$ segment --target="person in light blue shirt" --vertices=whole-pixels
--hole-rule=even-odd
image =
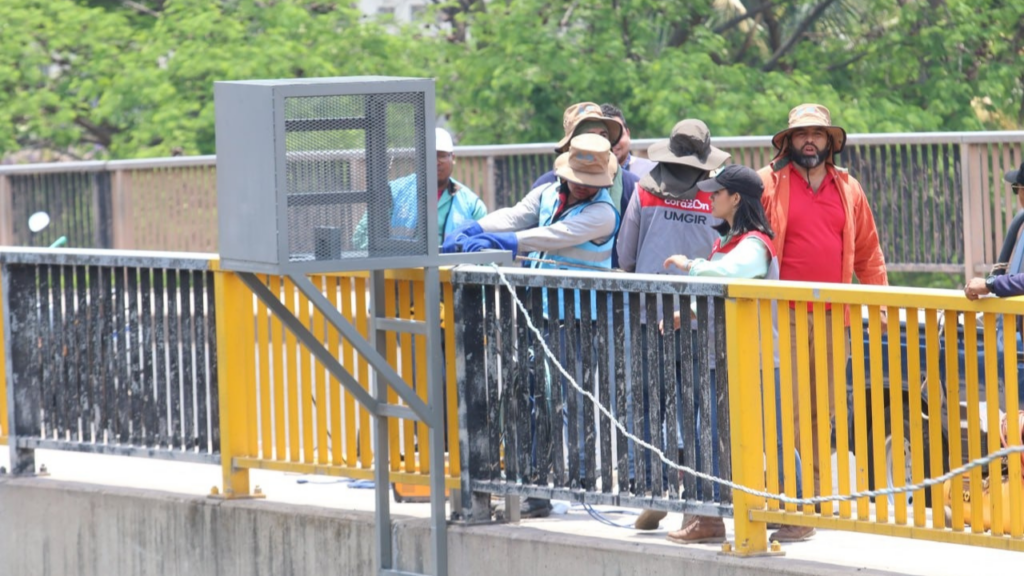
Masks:
[[[455,163],[454,146],[451,134],[442,128],[437,128],[435,137],[437,154],[438,202],[437,201],[439,245],[443,240],[445,235],[461,227],[468,222],[479,220],[487,215],[487,208],[478,196],[465,185],[452,178]],[[392,230],[415,230],[417,218],[417,177],[415,173],[389,182],[394,205],[392,220]],[[360,250],[367,250],[367,220],[364,214],[353,235],[353,247]]]

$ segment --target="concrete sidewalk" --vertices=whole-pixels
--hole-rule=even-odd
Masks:
[[[489,574],[535,573],[569,576],[572,567],[590,566],[589,574],[639,574],[681,573],[671,567],[702,567],[700,574],[897,574],[928,576],[949,576],[979,573],[1024,574],[1024,555],[1012,552],[836,531],[820,531],[813,540],[784,546],[786,557],[745,559],[720,556],[718,545],[679,546],[663,539],[667,531],[679,527],[681,516],[673,513],[663,521],[661,531],[642,532],[608,526],[592,519],[582,508],[569,508],[565,513],[538,520],[525,520],[521,525],[454,526],[450,543],[452,574],[473,574],[475,558],[456,558],[458,541],[468,546],[467,556],[491,555]],[[53,490],[79,495],[86,500],[101,491],[109,505],[111,495],[122,494],[129,500],[189,496],[190,506],[202,505],[211,488],[220,484],[220,468],[215,466],[39,450],[36,462],[48,466],[49,478],[0,481],[0,504],[5,490],[52,495]],[[291,510],[298,516],[331,517],[344,511],[362,512],[354,517],[372,529],[373,491],[353,488],[338,479],[260,471],[252,471],[251,479],[267,496],[267,501],[251,501],[237,506],[251,512],[263,509],[279,514]],[[413,519],[429,517],[428,504],[392,503],[400,548],[403,532],[426,534],[427,522]],[[632,523],[636,511],[605,511],[609,519],[621,524]],[[24,528],[23,519],[14,527],[6,520],[12,516],[0,508],[0,532]],[[420,563],[428,552],[417,542],[411,541],[406,546],[418,550]],[[0,446],[0,465],[7,465],[7,449]],[[727,520],[728,537],[732,539],[732,522]],[[93,508],[93,515],[105,514],[102,508]],[[618,564],[617,570],[609,570],[609,561]]]

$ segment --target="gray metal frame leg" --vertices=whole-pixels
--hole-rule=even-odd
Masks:
[[[393,547],[390,512],[389,445],[388,421],[386,416],[374,414],[373,419],[374,432],[372,441],[375,460],[375,490],[376,504],[375,508],[376,534],[379,568],[381,572],[390,571],[394,568]],[[385,277],[383,271],[374,271],[371,276],[371,318],[383,317]],[[387,386],[381,382],[379,377],[375,372],[371,381],[371,394],[382,404],[387,403]],[[377,350],[386,350],[386,334],[382,331],[377,331],[375,323],[371,323],[369,339],[375,343]]]
[[[444,388],[443,365],[444,359],[441,344],[440,319],[440,279],[438,267],[425,268],[425,316],[427,328],[428,407],[430,412],[429,431],[430,462],[431,514],[431,528],[435,558],[435,576],[448,576],[447,528],[445,488],[444,437]]]

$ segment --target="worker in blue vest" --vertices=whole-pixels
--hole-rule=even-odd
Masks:
[[[611,269],[611,253],[619,222],[618,210],[608,192],[619,166],[608,139],[600,135],[586,133],[572,138],[567,152],[560,155],[554,164],[557,180],[535,188],[515,206],[497,211],[447,236],[442,248],[443,252],[494,250],[509,250],[515,255],[526,253],[527,266],[538,268],[573,269]],[[577,329],[583,320],[577,303],[575,324],[562,322],[567,315],[560,290],[556,309],[549,313],[546,300],[544,306],[545,314],[549,319],[549,330],[558,330],[561,350],[565,350],[566,331]],[[553,375],[544,373],[543,365],[532,359],[528,364],[531,403],[542,402],[549,398]],[[541,498],[524,498],[521,504],[520,514],[524,519],[548,516],[552,508],[549,500]],[[566,435],[570,425],[579,428],[583,425],[581,410],[574,422],[566,415]],[[580,445],[570,449],[581,450],[580,466],[587,456]],[[596,322],[596,309],[591,308],[589,321]],[[551,455],[535,455],[540,460],[547,461]],[[563,380],[563,394],[570,394]],[[578,361],[582,357],[578,349],[575,357]]]
[[[609,140],[594,134],[583,134],[573,138],[568,151],[559,156],[555,163],[556,181],[541,185],[531,191],[515,206],[499,210],[448,235],[442,246],[442,252],[474,252],[488,249],[509,250],[515,255],[526,253],[529,266],[540,268],[611,268],[612,245],[619,223],[618,212],[609,194],[614,172],[618,169],[617,159],[611,154]]]
[[[564,137],[558,142],[555,150],[556,154],[563,154],[568,150],[570,139],[583,134],[597,134],[607,139],[612,147],[613,155],[617,154],[616,147],[627,134],[622,113],[617,108],[609,107],[618,114],[606,114],[604,106],[600,106],[592,102],[583,102],[570,105],[563,114]],[[621,217],[625,212],[640,177],[626,169],[624,164],[616,167],[612,183],[608,188],[609,197]],[[554,169],[540,176],[532,185],[533,189],[555,182],[557,178]],[[614,244],[617,240],[613,237],[613,246],[611,264],[612,268],[618,268],[618,259]]]

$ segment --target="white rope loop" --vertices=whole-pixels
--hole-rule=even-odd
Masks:
[[[927,479],[918,484],[857,492],[847,495],[817,496],[809,498],[794,498],[782,493],[771,493],[750,488],[722,478],[716,477],[677,463],[668,459],[660,449],[629,433],[626,428],[592,393],[581,387],[559,362],[548,346],[540,330],[534,325],[524,304],[517,298],[514,288],[497,265],[491,264],[502,282],[507,288],[512,299],[547,356],[573,387],[594,403],[597,407],[620,432],[638,445],[656,454],[663,463],[672,468],[750,495],[778,501],[785,504],[810,505],[829,502],[853,501],[861,498],[894,495],[912,492],[942,484],[946,481],[979,467],[1012,454],[1024,452],[1024,445],[1006,447],[954,469],[939,477]]]

